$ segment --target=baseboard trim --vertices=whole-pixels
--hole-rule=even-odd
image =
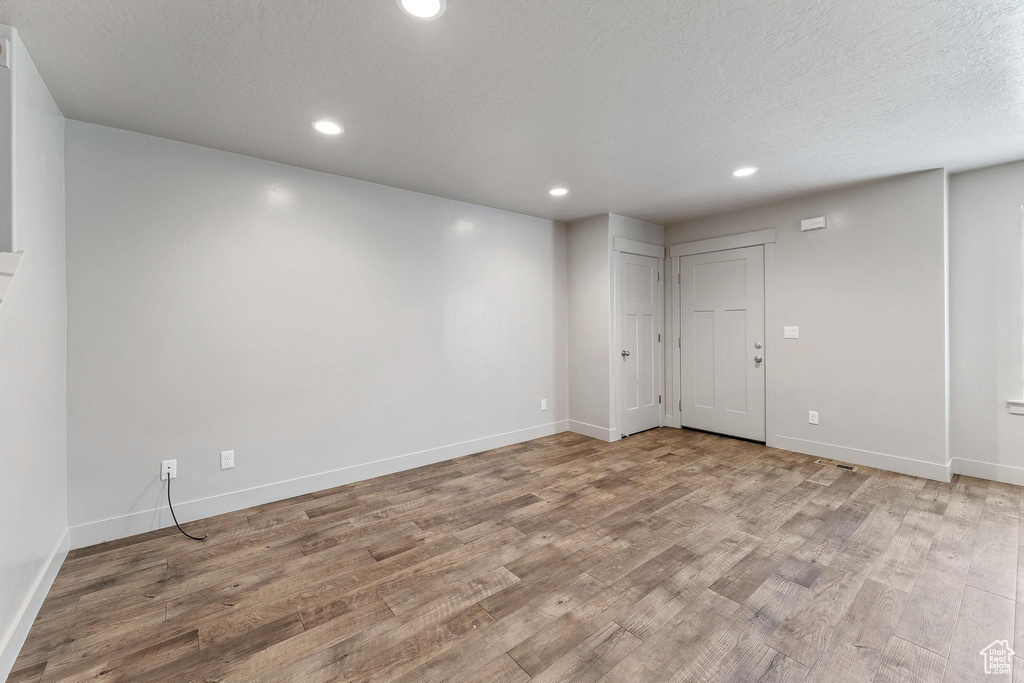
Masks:
[[[616,441],[620,436],[615,428],[604,428],[586,423],[573,420],[568,420],[568,430],[582,435],[608,442]]]
[[[1024,486],[1024,468],[985,462],[962,458],[952,458],[951,463],[951,471],[955,474],[960,474],[1013,485]]]
[[[6,680],[13,668],[15,662],[47,594],[70,549],[69,541],[70,537],[69,529],[65,528],[33,586],[31,591],[27,596],[13,623],[0,647],[0,680]]]
[[[951,479],[950,465],[930,462],[888,454],[852,448],[779,435],[775,435],[769,442],[773,447],[825,458],[844,461],[849,463],[947,482]]]
[[[566,431],[569,421],[563,420],[550,423],[458,443],[391,457],[329,471],[175,504],[175,508],[179,521],[189,521],[227,513],[262,504],[410,469]],[[171,526],[174,522],[166,506],[120,516],[71,526],[71,548],[78,548]]]

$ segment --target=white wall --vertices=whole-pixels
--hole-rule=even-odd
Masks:
[[[650,244],[664,245],[665,233],[664,226],[659,225],[619,215],[615,214],[608,214],[609,226],[609,235],[612,240],[616,237],[620,237]]]
[[[4,189],[0,194],[0,253],[9,253],[13,251],[12,165],[13,129],[13,69],[9,58],[10,46],[7,46],[8,54],[6,58],[0,54],[0,61],[8,64],[7,68],[0,66],[0,120],[0,154],[0,187]],[[17,30],[0,23],[0,40],[17,43]]]
[[[621,358],[616,347],[614,239],[618,237],[658,245],[664,245],[664,227],[615,214],[604,214],[569,223],[569,385],[570,389],[569,428],[582,434],[608,441],[620,439],[617,410]]]
[[[1024,397],[1022,330],[1022,205],[1024,201],[1024,161],[950,176],[950,229],[951,377],[951,451],[955,471],[1024,485],[1024,415],[1010,415],[1006,401]]]
[[[568,227],[569,375],[569,411],[570,429],[605,441],[616,438],[610,402],[612,388],[609,367],[611,348],[611,309],[609,227],[609,215],[602,215],[571,223]]]
[[[774,342],[776,424],[768,443],[792,450],[941,479],[949,475],[946,458],[945,241],[945,173],[939,169],[686,222],[667,228],[666,243],[671,244],[777,227]],[[823,215],[828,219],[828,229],[801,234],[799,220]],[[799,325],[799,340],[782,340],[783,325]],[[807,424],[808,410],[820,411],[820,425]]]
[[[66,320],[64,218],[64,121],[14,29],[0,26],[0,35],[11,42],[11,90],[2,88],[3,105],[13,111],[13,129],[2,128],[0,150],[13,150],[12,182],[0,185],[4,205],[13,206],[13,249],[25,251],[0,307],[0,679],[5,678],[67,550],[67,506],[65,394]]]
[[[69,515],[74,546],[170,523],[158,474],[160,460],[177,458],[176,507],[186,519],[377,475],[562,430],[567,416],[567,235],[561,224],[89,124],[67,123],[69,347]],[[220,471],[219,450],[235,449],[236,468]]]

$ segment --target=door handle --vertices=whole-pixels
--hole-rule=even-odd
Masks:
[[[763,362],[763,357],[761,356],[755,356],[754,358],[754,362],[757,364],[759,364]]]
[[[627,350],[622,350],[621,353],[622,357],[626,357],[630,356],[630,352]]]

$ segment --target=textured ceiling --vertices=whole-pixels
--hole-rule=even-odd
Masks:
[[[448,0],[448,12],[437,22],[419,22],[404,15],[392,0],[0,0],[0,22],[17,26],[65,116],[557,220],[610,212],[663,223],[840,184],[940,166],[956,170],[1024,158],[1024,2],[945,0]],[[341,138],[326,139],[310,130],[311,120],[336,117],[347,129]],[[747,164],[762,168],[752,179],[734,180],[729,171]],[[568,197],[553,200],[546,191],[556,184],[571,188]]]

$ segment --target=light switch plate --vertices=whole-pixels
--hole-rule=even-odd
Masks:
[[[784,326],[784,339],[799,339],[799,326]]]

